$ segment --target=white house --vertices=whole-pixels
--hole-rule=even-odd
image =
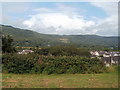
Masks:
[[[20,54],[26,54],[33,53],[35,51],[29,50],[23,50],[20,52],[17,53]]]

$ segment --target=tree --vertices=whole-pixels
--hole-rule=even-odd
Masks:
[[[60,56],[84,56],[89,57],[90,55],[89,51],[86,49],[81,49],[74,47],[76,46],[70,46],[72,45],[68,46],[70,45],[66,46],[58,45],[60,46],[56,46],[46,47],[45,49],[45,47],[39,50],[38,48],[35,52],[36,53],[43,55],[47,55]]]
[[[6,36],[2,36],[2,49],[3,53],[7,53],[5,52],[9,53],[14,52],[16,51],[14,46],[13,45],[13,41],[15,40],[12,39],[10,35]]]

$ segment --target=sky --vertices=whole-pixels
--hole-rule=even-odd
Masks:
[[[103,36],[117,36],[118,34],[118,3],[116,2],[2,2],[2,8],[0,4],[0,9],[2,9],[2,12],[0,12],[0,19],[0,23],[6,25],[10,25],[18,28],[27,29],[41,33],[48,34],[68,35],[80,35],[93,34]]]

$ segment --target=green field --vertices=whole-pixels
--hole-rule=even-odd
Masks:
[[[95,74],[59,74],[61,75],[55,74],[48,75],[40,74],[8,74],[4,73],[3,75],[2,73],[2,88],[118,88],[118,74],[116,73],[111,73]]]

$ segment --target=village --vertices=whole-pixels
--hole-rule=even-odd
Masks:
[[[90,51],[91,57],[92,58],[96,58],[100,59],[103,63],[104,61],[104,64],[108,67],[112,65],[113,65],[117,64],[115,65],[120,64],[120,52],[116,51],[97,51],[93,50],[95,51]],[[18,54],[25,54],[34,53],[34,51],[32,50],[21,50],[23,51],[19,51]]]
[[[107,67],[109,67],[111,65],[117,64],[115,65],[120,64],[120,52],[116,51],[109,51],[111,52],[105,51],[90,51],[91,55],[91,58],[97,58],[101,60],[103,62],[104,62]]]

